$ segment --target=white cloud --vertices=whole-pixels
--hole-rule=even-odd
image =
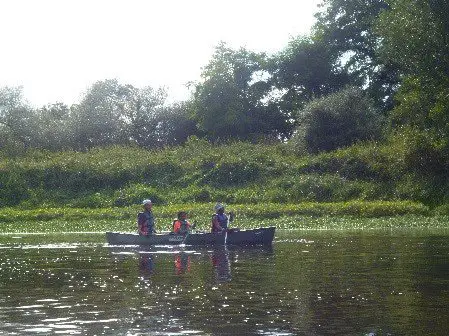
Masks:
[[[185,82],[199,79],[201,67],[207,64],[218,41],[224,41],[236,48],[242,46],[255,51],[276,52],[285,46],[292,36],[309,33],[318,0],[279,0],[275,1],[237,0],[220,1],[207,0],[153,0],[0,0],[0,38],[2,45],[0,56],[0,87],[22,85],[27,98],[37,106],[62,100],[68,104],[77,103],[81,94],[95,81],[111,78],[140,87],[150,85],[154,87],[167,86],[174,99],[181,99],[186,96]]]

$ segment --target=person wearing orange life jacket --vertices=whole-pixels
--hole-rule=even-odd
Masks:
[[[181,211],[177,213],[177,218],[173,223],[173,232],[176,234],[182,234],[184,235],[188,233],[195,225],[191,225],[189,221],[187,219],[187,214],[185,211]]]

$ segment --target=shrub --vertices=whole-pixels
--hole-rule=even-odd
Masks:
[[[448,204],[444,204],[437,207],[433,210],[433,213],[437,215],[442,215],[449,216],[449,202]]]
[[[148,164],[144,172],[144,178],[146,182],[150,185],[155,186],[168,186],[173,185],[175,181],[182,177],[183,173],[183,170],[180,164],[175,163],[168,160],[164,162],[160,162],[152,163]]]
[[[349,87],[341,91],[319,99],[314,100],[307,105],[299,114],[298,127],[295,131],[294,135],[290,141],[296,149],[301,152],[318,153],[324,151],[331,151],[340,148],[349,146],[359,141],[374,139],[379,138],[382,118],[379,112],[375,110],[371,101],[365,96],[361,90],[353,87]]]
[[[28,189],[21,170],[16,167],[8,167],[8,169],[0,170],[0,207],[5,206],[12,206],[20,204],[21,202],[29,197]]]

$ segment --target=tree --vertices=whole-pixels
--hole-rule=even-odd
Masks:
[[[185,143],[190,136],[197,135],[197,129],[195,121],[191,118],[190,111],[190,102],[179,102],[166,107],[158,117],[158,122],[156,126],[158,138],[158,142],[160,146],[177,145]]]
[[[439,146],[447,148],[449,155],[449,19],[447,15],[449,8],[449,2],[441,0],[417,0],[412,2],[403,0],[390,0],[391,9],[382,14],[377,25],[377,29],[383,38],[382,55],[385,59],[399,64],[404,74],[403,84],[396,98],[398,103],[392,115],[392,121],[394,126],[407,125],[412,126],[426,132],[439,141]]]
[[[137,143],[140,147],[160,147],[164,140],[160,139],[159,135],[158,124],[160,120],[163,116],[166,108],[164,106],[167,95],[164,89],[158,89],[156,90],[149,86],[141,89],[137,89],[133,88],[132,93],[129,97],[128,105],[122,109],[127,120],[126,131],[125,133],[127,138],[133,143]]]
[[[66,105],[62,103],[55,103],[44,106],[36,111],[36,137],[33,146],[51,150],[60,150],[70,148],[72,147],[72,132],[70,128],[70,108]]]
[[[330,53],[330,49],[324,44],[319,41],[315,41],[307,37],[298,37],[289,42],[286,48],[272,58],[270,71],[272,74],[272,81],[274,85],[282,94],[279,102],[282,109],[291,112],[303,108],[305,104],[312,99],[319,98],[341,89],[350,82],[346,73],[336,66],[337,58]]]
[[[73,127],[75,136],[75,141],[78,145],[80,149],[86,149],[98,146],[117,144],[123,141],[123,131],[125,122],[123,110],[128,103],[133,91],[132,87],[119,84],[117,80],[112,80],[98,81],[91,86],[80,103],[74,109],[72,116]]]
[[[190,135],[195,135],[197,131],[195,121],[191,119],[190,111],[186,103],[175,103],[168,106],[161,106],[151,110],[147,110],[148,114],[142,114],[142,120],[135,124],[135,132],[133,137],[140,146],[154,148],[159,148],[172,145],[178,145],[184,143]]]
[[[375,32],[374,25],[380,13],[389,7],[387,1],[381,0],[323,0],[321,5],[322,10],[316,14],[317,22],[315,26],[313,39],[320,42],[329,47],[330,51],[338,60],[346,71],[351,77],[351,85],[363,86],[377,105],[385,111],[390,110],[393,106],[393,97],[398,88],[400,71],[394,62],[381,59],[377,53],[383,39]]]
[[[140,89],[128,84],[124,85],[114,79],[94,83],[78,106],[74,107],[71,115],[77,148],[82,150],[91,148],[96,146],[128,144],[136,144],[143,147],[155,148],[173,144],[179,144],[186,140],[189,135],[195,134],[194,122],[190,118],[189,111],[184,104],[174,104],[170,106],[165,103],[167,95],[163,88],[155,89],[149,86]]]
[[[376,29],[383,39],[381,50],[381,56],[387,61],[396,62],[406,75],[418,75],[433,78],[437,81],[446,80],[449,76],[449,20],[448,16],[449,2],[442,0],[416,0],[412,1],[398,0],[389,0],[390,8],[382,13],[376,25]]]
[[[297,150],[312,153],[316,153],[324,151],[330,151],[349,146],[359,141],[370,140],[379,138],[380,134],[382,118],[379,112],[374,108],[372,103],[360,89],[352,87],[348,87],[340,91],[318,99],[313,100],[300,112],[299,124],[294,135],[290,140]]]
[[[242,48],[236,51],[229,48],[223,43],[217,46],[211,60],[201,73],[202,81],[196,84],[192,108],[194,117],[198,124],[200,131],[204,132],[208,138],[213,140],[235,138],[247,140],[269,135],[277,137],[288,132],[289,126],[285,116],[278,109],[268,106],[264,100],[271,88],[269,83],[264,77],[264,71],[265,55],[251,52]]]
[[[394,135],[399,138],[405,136],[409,147],[409,158],[410,169],[418,173],[420,178],[431,175],[433,180],[431,184],[444,190],[449,183],[449,34],[449,3],[444,0],[417,0],[413,1],[397,0],[389,0],[390,9],[382,13],[377,24],[377,29],[383,40],[381,54],[384,59],[399,64],[403,75],[402,85],[396,97],[397,104],[392,112],[391,119],[395,131]],[[414,138],[423,139],[419,143],[406,134],[413,134]]]
[[[0,149],[16,152],[19,148],[28,148],[33,145],[35,138],[36,120],[34,112],[32,108],[28,106],[23,97],[22,87],[4,87],[0,89]]]

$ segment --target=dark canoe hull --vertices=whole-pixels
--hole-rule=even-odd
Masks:
[[[156,234],[149,236],[143,236],[133,233],[106,232],[106,237],[108,244],[117,245],[177,245],[181,244],[190,245],[224,245],[225,241],[226,235],[221,233],[192,233],[187,236],[172,234]]]
[[[228,231],[226,242],[229,245],[271,245],[273,240],[275,231],[275,227],[269,227],[267,228],[257,228],[253,229],[243,230],[236,231],[232,229]]]
[[[268,228],[262,228],[246,230],[238,230],[232,229],[225,233],[191,233],[186,237],[182,235],[168,234],[156,234],[149,236],[142,236],[132,233],[106,232],[106,237],[108,244],[115,245],[180,245],[178,244],[192,245],[270,245],[273,241],[275,229],[273,226]]]

